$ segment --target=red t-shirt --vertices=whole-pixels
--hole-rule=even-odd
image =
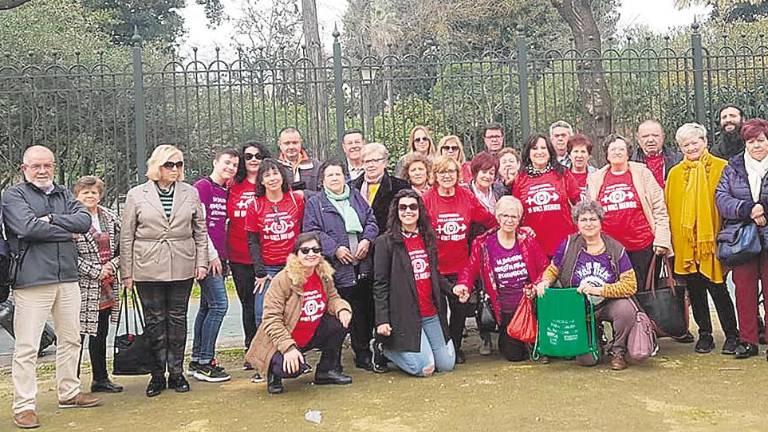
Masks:
[[[560,243],[569,235],[575,233],[576,229],[571,216],[571,203],[577,203],[581,198],[581,192],[574,176],[567,169],[562,177],[553,170],[540,176],[532,177],[521,171],[514,182],[513,195],[522,201],[524,209],[523,219],[520,225],[526,225],[533,229],[544,253],[551,257]]]
[[[587,182],[588,172],[578,173],[571,171],[571,173],[576,181],[582,196],[587,196]]]
[[[436,315],[437,311],[432,296],[432,290],[431,271],[429,259],[422,237],[419,235],[412,235],[408,236],[404,235],[404,243],[411,260],[415,282],[418,305],[422,317],[430,317]]]
[[[654,239],[654,234],[646,218],[636,189],[633,183],[631,173],[627,171],[618,175],[607,171],[604,182],[597,197],[604,210],[605,215],[601,230],[618,241],[629,251],[635,251],[643,249],[651,245]]]
[[[242,264],[252,264],[252,260],[249,253],[247,239],[247,234],[245,230],[246,218],[247,210],[255,198],[255,185],[246,180],[240,183],[233,183],[229,189],[229,194],[227,202],[227,215],[228,219],[227,242],[229,261]]]
[[[278,202],[274,203],[270,201],[264,196],[256,198],[248,208],[246,218],[245,231],[260,233],[260,245],[263,265],[285,265],[287,257],[294,245],[296,237],[300,234],[303,220],[304,208],[304,200],[302,196],[294,192],[289,192],[284,194],[282,199]]]
[[[477,223],[488,229],[498,226],[495,218],[468,189],[460,186],[455,187],[455,194],[450,197],[443,197],[438,194],[437,186],[434,186],[423,195],[423,199],[437,237],[438,259],[438,269],[441,275],[458,274],[461,269],[467,265],[469,254],[469,241],[468,236],[471,223]]]
[[[654,156],[646,156],[646,164],[647,166],[662,189],[664,189],[665,185],[664,172],[664,159],[663,154],[659,154]]]
[[[291,334],[292,338],[296,343],[299,348],[305,347],[313,337],[322,317],[325,313],[327,308],[327,297],[320,278],[315,271],[306,281],[303,288],[300,317]]]

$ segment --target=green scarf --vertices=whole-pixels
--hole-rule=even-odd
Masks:
[[[341,216],[344,221],[346,231],[348,234],[355,233],[360,233],[363,231],[361,223],[357,214],[353,207],[351,205],[349,200],[350,190],[349,186],[345,185],[344,193],[336,194],[324,187],[325,194]]]

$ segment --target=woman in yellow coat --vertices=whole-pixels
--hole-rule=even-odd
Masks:
[[[708,153],[706,131],[702,124],[686,123],[677,130],[675,138],[684,156],[684,160],[670,170],[665,190],[665,197],[669,213],[674,255],[674,272],[686,279],[694,318],[699,328],[699,337],[694,350],[699,353],[708,353],[715,349],[707,293],[712,297],[726,339],[722,349],[723,354],[733,355],[738,344],[738,334],[734,306],[725,286],[722,266],[716,256],[716,237],[720,229],[720,216],[715,203],[715,190],[727,161]]]

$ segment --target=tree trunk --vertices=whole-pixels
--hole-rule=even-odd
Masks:
[[[581,59],[577,64],[580,103],[584,108],[585,117],[584,122],[584,132],[592,136],[596,144],[600,143],[604,138],[612,132],[612,99],[605,79],[604,72],[600,56],[602,51],[600,33],[588,0],[551,0],[553,5],[572,30],[576,50],[580,53]],[[594,145],[593,157],[600,165],[606,160],[600,145]]]
[[[309,118],[309,130],[305,132],[305,146],[310,155],[323,161],[330,153],[328,133],[328,100],[326,83],[328,79],[326,74],[324,57],[319,35],[316,4],[316,0],[302,0],[303,31],[305,38],[307,57],[315,67],[307,70],[307,78],[310,83],[307,86],[307,98]]]
[[[22,5],[30,1],[31,0],[0,0],[0,10],[8,10],[13,9]]]

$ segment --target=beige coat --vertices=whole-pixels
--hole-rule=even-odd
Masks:
[[[285,269],[277,274],[271,282],[264,300],[264,307],[263,320],[252,342],[246,355],[246,360],[265,376],[272,357],[278,351],[284,354],[297,345],[291,335],[300,317],[304,283],[307,278],[301,265],[295,255],[289,255]],[[327,297],[327,313],[337,317],[339,312],[343,310],[351,311],[350,305],[339,296],[333,282],[333,269],[324,259],[316,270],[320,278]]]
[[[634,186],[638,193],[644,214],[654,234],[653,245],[667,248],[672,255],[672,247],[668,213],[663,190],[658,184],[650,170],[643,164],[629,161],[629,168]],[[610,166],[607,165],[597,171],[589,175],[587,181],[589,194],[592,199],[596,200]]]
[[[122,218],[122,229],[120,239],[120,265],[122,278],[131,278],[139,282],[160,282],[190,279],[194,277],[196,267],[208,267],[208,251],[207,232],[203,208],[197,190],[192,186],[183,182],[176,182],[171,217],[166,218],[154,181],[149,181],[133,188],[128,192]]]

